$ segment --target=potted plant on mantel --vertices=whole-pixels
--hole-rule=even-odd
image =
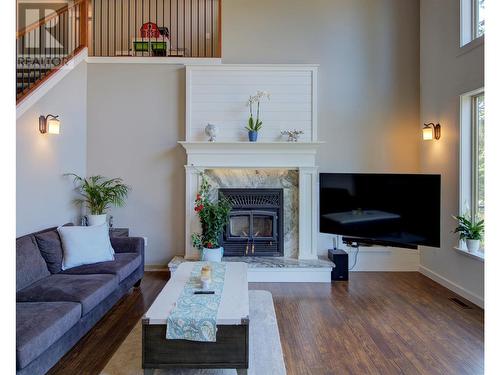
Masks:
[[[256,95],[249,97],[247,104],[250,110],[250,115],[247,126],[245,127],[248,131],[248,137],[250,142],[256,142],[257,140],[259,130],[262,128],[262,120],[259,119],[260,113],[260,101],[264,98],[270,99],[270,94],[265,91],[257,91]],[[253,103],[257,103],[257,111],[255,120],[253,117]]]
[[[477,252],[480,247],[480,243],[483,237],[484,231],[484,220],[473,220],[472,215],[453,216],[458,221],[458,225],[454,231],[454,233],[459,233],[460,240],[465,240],[467,249],[470,252]]]
[[[91,176],[87,178],[83,178],[75,174],[67,174],[74,177],[74,181],[77,185],[76,190],[84,197],[75,200],[76,203],[86,205],[90,213],[87,217],[87,225],[98,225],[106,223],[107,215],[106,210],[112,205],[119,207],[124,206],[130,187],[124,184],[122,178],[114,178],[108,179],[102,176]]]
[[[201,260],[208,261],[220,262],[223,255],[223,249],[219,243],[224,227],[228,222],[231,205],[227,199],[223,197],[216,201],[211,200],[209,194],[211,186],[204,175],[202,175],[202,181],[200,189],[195,201],[195,211],[199,216],[202,232],[192,234],[192,240],[193,246],[197,248],[201,253]]]

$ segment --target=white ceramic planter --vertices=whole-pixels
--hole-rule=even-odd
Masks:
[[[202,249],[201,260],[204,261],[217,262],[221,262],[221,261],[223,254],[223,247],[218,247],[220,248],[212,248],[214,249],[204,248]]]
[[[479,251],[480,244],[480,240],[468,239],[466,239],[466,242],[467,250],[474,253]]]
[[[105,223],[106,223],[107,215],[108,214],[102,214],[100,215],[87,215],[87,224],[88,226],[101,225]]]

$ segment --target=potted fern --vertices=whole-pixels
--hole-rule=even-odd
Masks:
[[[472,215],[464,215],[453,217],[458,221],[458,225],[454,231],[454,233],[459,233],[460,240],[465,240],[467,249],[470,252],[477,252],[480,247],[480,243],[483,237],[484,231],[484,220],[473,220]]]
[[[200,233],[193,233],[191,237],[193,245],[201,252],[201,260],[208,261],[220,262],[223,255],[223,249],[220,245],[219,241],[225,226],[228,222],[231,209],[231,205],[227,199],[223,197],[217,201],[211,200],[209,194],[211,186],[204,175],[202,175],[202,181],[200,189],[195,201],[195,211],[199,216],[202,232]]]
[[[249,142],[256,142],[257,140],[259,130],[262,128],[262,120],[259,119],[260,113],[260,103],[263,98],[270,100],[270,94],[264,91],[257,91],[256,95],[249,97],[247,104],[250,110],[250,115],[246,128],[248,132]],[[257,102],[257,108],[256,117],[254,120],[253,113],[253,104]]]
[[[87,225],[98,225],[106,223],[107,214],[106,211],[111,205],[119,207],[123,207],[130,188],[124,184],[122,178],[114,178],[108,179],[99,175],[86,178],[81,177],[75,174],[68,174],[74,177],[74,183],[77,184],[76,189],[83,197],[74,201],[79,204],[84,204],[90,212],[87,216]]]

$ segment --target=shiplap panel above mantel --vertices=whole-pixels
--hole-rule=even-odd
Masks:
[[[254,95],[259,90],[271,93],[271,101],[261,101],[261,116],[263,127],[259,135],[259,141],[270,142],[287,140],[281,134],[282,130],[294,129],[303,130],[304,134],[299,138],[302,142],[316,142],[317,103],[317,65],[223,65],[210,66],[186,66],[186,141],[204,141],[208,138],[205,133],[205,128],[208,123],[218,126],[217,140],[229,142],[247,140],[245,126],[249,116],[249,109],[246,103],[250,95]]]

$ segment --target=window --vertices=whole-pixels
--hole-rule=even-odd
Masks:
[[[474,20],[473,25],[474,39],[484,35],[485,19],[485,9],[484,4],[485,0],[473,0],[474,4],[473,5],[473,18]]]
[[[470,213],[474,219],[479,220],[484,218],[485,202],[485,155],[484,151],[485,129],[485,98],[483,89],[479,89],[461,96],[461,115],[460,138],[460,214]]]
[[[461,0],[461,26],[460,45],[461,47],[483,36],[485,32],[485,0]]]
[[[485,175],[485,164],[484,141],[485,132],[484,121],[485,106],[484,105],[484,92],[472,98],[473,111],[472,130],[473,141],[472,150],[473,166],[472,196],[471,209],[473,217],[484,219],[484,205],[485,201],[484,197],[485,187],[484,183]]]

